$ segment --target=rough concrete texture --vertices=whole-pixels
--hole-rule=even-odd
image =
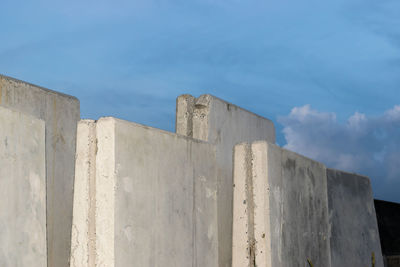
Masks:
[[[236,146],[234,160],[235,164],[234,175],[235,190],[234,203],[234,221],[244,221],[239,217],[246,217],[242,212],[246,208],[247,222],[242,224],[241,228],[247,227],[247,231],[243,230],[234,232],[233,247],[242,248],[238,257],[247,265],[232,265],[238,266],[292,267],[297,266],[318,266],[331,267],[328,219],[328,210],[326,168],[322,164],[263,141],[250,144],[241,144]],[[239,236],[246,232],[246,237]]]
[[[383,262],[378,229],[372,191],[370,180],[366,177],[351,173],[331,169],[327,169],[329,215],[331,231],[331,236],[330,243],[331,249],[332,267],[361,267],[368,266],[383,267]],[[375,265],[371,265],[374,257]]]
[[[234,145],[243,142],[252,142],[258,140],[267,140],[268,142],[275,143],[275,131],[273,123],[269,120],[229,103],[210,95],[203,95],[197,98],[189,95],[182,95],[177,98],[176,129],[176,133],[209,142],[216,146],[217,171],[218,187],[218,219],[219,235],[218,239],[219,255],[219,267],[230,267],[232,262],[232,216],[233,191],[232,172],[233,168],[232,159],[233,149]]]
[[[47,207],[47,233],[48,267],[64,267],[68,266],[70,250],[71,229],[72,221],[72,208],[73,188],[76,136],[76,126],[80,116],[79,106],[79,102],[76,98],[55,92],[33,85],[7,77],[0,75],[0,106],[13,109],[36,117],[45,121],[46,125],[46,177]]]
[[[46,254],[46,204],[45,175],[45,125],[43,121],[16,111],[0,107],[0,267],[12,267],[19,266],[46,267],[47,263]]]
[[[71,243],[71,257],[70,266],[76,267],[79,266],[95,266],[95,203],[95,195],[96,181],[95,177],[96,171],[95,158],[97,146],[96,131],[96,125],[94,121],[88,120],[83,120],[79,122],[77,132],[77,148],[75,173],[73,209],[73,219]]]
[[[217,190],[215,160],[215,147],[206,143],[156,129],[112,118],[102,118],[98,121],[80,121],[78,129],[78,137],[72,244],[71,267],[96,266],[118,267],[133,266],[153,267],[158,266],[217,266],[217,207],[216,196]]]
[[[254,207],[253,198],[251,194],[253,190],[249,190],[252,182],[251,176],[246,173],[250,170],[246,167],[248,163],[248,147],[244,145],[236,146],[234,157],[234,174],[233,211],[233,235],[234,233],[232,244],[232,267],[249,267],[251,262],[254,262],[254,251],[250,251],[250,248],[253,247],[254,241],[254,227],[249,226],[254,223],[254,208],[248,208],[248,206]],[[247,203],[247,201],[252,201],[252,203]]]

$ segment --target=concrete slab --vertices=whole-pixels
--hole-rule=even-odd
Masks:
[[[330,248],[331,246],[332,267],[339,267],[368,266],[383,267],[383,260],[382,256],[377,222],[371,185],[370,181],[367,177],[351,173],[331,169],[327,169],[329,215],[331,231]],[[374,265],[371,264],[374,260]]]
[[[233,246],[235,253],[234,258],[239,257],[240,263],[233,262],[233,266],[255,266],[278,267],[307,266],[330,266],[330,248],[329,237],[326,169],[324,165],[264,141],[260,141],[250,144],[240,144],[235,147],[235,161],[234,176],[235,189],[234,202],[234,222],[241,221],[240,231],[234,231]],[[241,217],[247,218],[245,222]],[[242,214],[246,209],[246,215]],[[241,261],[247,265],[242,265]]]
[[[217,160],[218,192],[218,216],[219,236],[218,240],[219,254],[219,267],[230,267],[232,259],[232,211],[233,191],[232,172],[233,168],[232,159],[234,145],[243,142],[252,142],[258,140],[266,140],[275,144],[275,131],[273,123],[269,120],[213,96],[209,95],[203,95],[197,98],[189,95],[182,95],[177,98],[176,129],[176,133],[208,142],[216,146]]]
[[[217,192],[215,158],[215,147],[206,143],[156,129],[112,118],[102,118],[98,121],[80,121],[78,128],[78,137],[72,242],[71,267],[94,266],[121,267],[130,266],[218,266],[217,243]]]
[[[46,211],[45,158],[45,122],[20,112],[0,107],[0,231],[0,266],[5,267],[23,266],[42,267],[47,267],[46,252]]]
[[[73,187],[75,153],[76,139],[76,124],[80,117],[79,102],[76,98],[62,94],[8,77],[0,75],[0,106],[13,109],[36,117],[45,121],[46,125],[46,153],[47,227],[48,267],[67,267],[70,253],[70,243],[72,219],[72,209]]]

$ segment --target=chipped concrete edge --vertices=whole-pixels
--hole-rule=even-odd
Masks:
[[[238,109],[244,112],[248,113],[261,119],[266,120],[272,123],[273,123],[271,120],[246,109],[231,103],[213,95],[209,94],[204,94],[199,97],[204,97],[211,98],[213,99],[221,102],[224,103],[230,107],[232,107],[236,109]]]
[[[176,100],[176,124],[175,122],[176,129],[176,133],[182,135],[189,137],[193,137],[193,113],[194,109],[195,99],[193,96],[187,94],[179,96]]]
[[[176,133],[182,135],[196,139],[204,141],[208,141],[209,123],[209,116],[211,107],[212,95],[202,95],[197,98],[187,94],[183,94],[177,98],[176,111]]]
[[[193,131],[192,129],[193,134],[193,138],[205,141],[208,141],[209,131],[209,123],[211,108],[212,97],[209,95],[202,95],[195,100],[195,104],[193,112]]]
[[[269,119],[221,99],[211,94],[203,94],[196,98],[194,96],[187,94],[182,94],[176,100],[176,133],[186,136],[205,141],[208,141],[210,119],[210,115],[215,104],[219,103],[227,106],[228,110],[233,109],[242,111],[263,120],[267,121],[270,125],[274,134],[273,139],[273,143],[276,140],[275,127],[274,123]]]

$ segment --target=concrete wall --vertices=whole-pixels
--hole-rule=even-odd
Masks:
[[[372,257],[375,261],[375,267],[383,267],[383,262],[380,243],[371,185],[368,178],[359,175],[331,169],[327,169],[328,193],[328,201],[331,232],[330,246],[331,246],[332,267],[372,266]]]
[[[275,143],[275,131],[273,123],[269,120],[210,95],[203,95],[197,98],[189,95],[183,95],[177,98],[176,129],[176,133],[209,142],[216,146],[216,150],[218,186],[218,219],[219,235],[218,239],[219,255],[219,267],[230,267],[232,259],[232,206],[233,196],[232,167],[232,157],[234,145],[243,142],[251,142],[257,140],[267,140],[268,142]]]
[[[308,260],[314,266],[331,267],[329,235],[326,168],[322,164],[263,141],[250,144],[240,144],[235,147],[235,156],[234,181],[235,185],[234,204],[234,221],[239,223],[234,232],[233,244],[234,258],[239,259],[231,266],[255,266],[278,267],[309,266]]]
[[[74,168],[74,163],[76,140],[76,124],[80,117],[79,106],[79,102],[76,98],[55,92],[33,85],[0,75],[0,106],[20,111],[38,118],[44,120],[46,124],[46,170],[47,212],[47,231],[48,267],[64,267],[68,266],[70,247],[70,240],[72,220],[72,207]]]
[[[102,118],[98,122],[87,120],[80,122],[78,140],[76,145],[76,129],[79,118],[79,101],[75,98],[0,75],[0,192],[4,200],[0,205],[0,226],[0,266],[39,266],[60,267],[73,266],[127,266],[133,264],[140,266],[302,266],[309,264],[315,266],[362,266],[374,263],[378,267],[383,266],[370,184],[367,178],[326,168],[321,164],[271,144],[275,142],[275,132],[273,122],[210,95],[203,95],[197,98],[186,94],[177,98],[176,131],[178,135],[112,118]],[[73,227],[71,236],[73,186],[75,176]],[[252,143],[238,145],[232,162],[233,146],[243,142]],[[75,144],[78,150],[75,164]]]
[[[43,121],[16,111],[0,107],[0,267],[12,267],[19,266],[46,267],[46,204],[45,175],[45,125]]]
[[[217,245],[217,192],[215,158],[215,147],[206,143],[152,128],[112,118],[103,118],[98,121],[80,121],[78,129],[78,138],[75,189],[71,263],[72,267],[95,266],[119,267],[132,266],[150,266],[218,266]]]

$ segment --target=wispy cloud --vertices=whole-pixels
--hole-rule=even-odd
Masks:
[[[400,106],[395,106],[378,116],[368,116],[357,111],[344,122],[338,121],[335,113],[321,112],[312,108],[308,105],[296,107],[291,110],[290,114],[279,118],[279,122],[284,125],[283,132],[287,143],[284,147],[325,163],[329,167],[360,173],[371,177],[377,197],[396,201],[400,200],[399,192],[400,188]]]

